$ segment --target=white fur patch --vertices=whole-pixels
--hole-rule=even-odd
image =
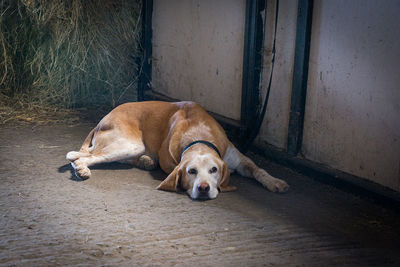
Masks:
[[[233,146],[231,146],[233,145],[229,146],[226,152],[223,160],[224,160],[230,170],[234,170],[239,166],[240,162],[241,162],[239,153],[237,149]]]

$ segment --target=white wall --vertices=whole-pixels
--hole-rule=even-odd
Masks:
[[[155,0],[153,14],[153,54],[152,85],[154,90],[174,98],[185,100],[193,100],[203,105],[206,109],[233,119],[240,120],[241,104],[242,70],[244,39],[245,7],[245,0],[195,0],[191,1],[183,0]]]
[[[314,10],[307,100],[305,117],[303,151],[305,157],[343,171],[381,183],[396,190],[400,190],[400,25],[400,1],[392,0],[321,0],[315,2]]]

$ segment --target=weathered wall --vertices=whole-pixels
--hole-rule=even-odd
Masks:
[[[221,0],[217,1],[207,0],[197,1],[173,0],[166,1],[160,0],[155,0],[153,14],[153,89],[171,97],[183,100],[192,100],[202,104],[206,109],[233,119],[239,120],[241,107],[242,67],[244,39],[245,7],[245,0]]]
[[[309,159],[358,176],[367,178],[400,191],[400,77],[399,73],[400,67],[400,2],[393,0],[378,1],[370,0],[345,1],[333,0],[315,1],[310,60],[303,149],[304,156]]]

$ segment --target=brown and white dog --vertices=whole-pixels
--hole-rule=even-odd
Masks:
[[[162,190],[177,191],[178,187],[187,192],[192,199],[212,199],[217,197],[219,190],[223,192],[235,190],[234,186],[229,185],[230,172],[236,171],[242,176],[255,178],[259,182],[273,192],[285,192],[289,187],[285,181],[273,177],[262,169],[257,167],[252,160],[240,153],[228,139],[222,127],[198,104],[191,102],[181,102],[173,103],[154,101],[147,102],[127,103],[117,107],[102,119],[86,138],[79,152],[71,151],[65,156],[71,163],[77,175],[85,179],[89,178],[91,174],[89,166],[100,163],[117,161],[131,163],[138,167],[149,170],[155,168],[158,161],[163,171],[170,175],[156,188]]]

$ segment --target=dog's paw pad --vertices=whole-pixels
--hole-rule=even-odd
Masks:
[[[276,179],[276,180],[268,184],[267,187],[270,191],[279,193],[283,193],[288,191],[289,187],[289,186],[286,182],[282,180]]]

